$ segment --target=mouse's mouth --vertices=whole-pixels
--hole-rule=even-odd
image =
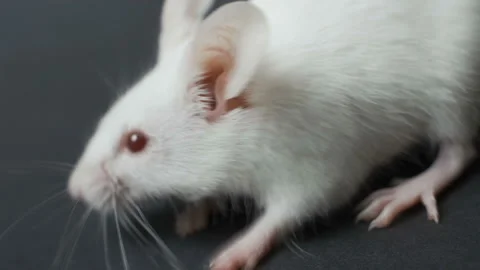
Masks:
[[[115,180],[116,181],[111,181],[110,184],[105,186],[103,190],[103,198],[99,204],[99,211],[106,213],[112,213],[110,212],[120,209],[124,209],[125,205],[129,204],[132,199],[129,194],[129,190],[123,183],[120,178]]]

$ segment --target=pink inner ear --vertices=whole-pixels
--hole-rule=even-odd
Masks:
[[[207,53],[214,54],[207,58],[204,64],[205,75],[197,84],[204,86],[207,92],[207,96],[211,101],[207,106],[208,110],[207,115],[207,121],[214,122],[218,120],[221,116],[238,107],[248,107],[247,103],[243,95],[225,101],[225,90],[228,83],[228,77],[229,73],[234,66],[234,59],[230,52],[218,47],[209,47],[203,52]]]
[[[226,109],[224,95],[225,88],[227,84],[228,74],[229,70],[233,67],[233,59],[230,53],[222,48],[214,47],[210,47],[204,50],[204,54],[210,54],[205,60],[204,65],[204,77],[197,83],[203,86],[207,92],[206,94],[210,102],[206,104],[208,109],[207,116],[207,121],[214,121],[226,112]]]
[[[211,122],[215,121],[221,116],[227,112],[226,102],[224,97],[224,93],[227,82],[227,74],[229,74],[225,71],[219,75],[216,80],[213,91],[214,98],[216,105],[213,109],[213,110],[208,111],[207,116],[207,120]]]

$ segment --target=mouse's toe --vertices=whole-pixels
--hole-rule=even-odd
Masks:
[[[421,202],[423,203],[427,211],[429,219],[433,220],[438,223],[439,216],[433,189],[427,186],[421,186],[419,182],[411,181],[393,188],[379,190],[368,197],[358,207],[362,210],[357,216],[357,221],[371,221],[369,229],[388,227],[393,221],[404,212]]]

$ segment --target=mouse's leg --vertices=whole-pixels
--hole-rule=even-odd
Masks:
[[[197,202],[188,204],[184,210],[176,215],[175,229],[177,234],[184,237],[204,229],[208,226],[210,217],[213,213],[221,208],[220,201],[215,201],[212,199],[204,199]]]
[[[261,259],[273,248],[277,241],[281,239],[283,233],[287,233],[299,220],[299,213],[306,213],[302,210],[306,207],[295,207],[295,204],[284,204],[278,202],[270,204],[266,209],[264,213],[243,233],[237,237],[216,256],[210,265],[210,270],[237,270],[241,269],[248,270],[253,270],[258,264]],[[298,211],[295,209],[301,209]]]
[[[369,229],[386,227],[390,225],[394,219],[406,210],[421,202],[427,210],[428,218],[438,223],[439,219],[439,215],[436,202],[436,195],[442,191],[460,175],[468,163],[474,158],[475,154],[473,146],[451,143],[442,143],[437,157],[432,166],[422,173],[414,177],[407,180],[395,187],[382,189],[373,193],[358,205],[358,209],[362,210],[357,217],[357,221],[371,221]]]

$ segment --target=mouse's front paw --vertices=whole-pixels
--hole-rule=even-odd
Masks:
[[[209,219],[212,209],[211,204],[207,201],[199,201],[199,202],[187,205],[185,209],[176,216],[175,230],[177,234],[183,237],[187,236],[199,231],[203,230],[207,227],[209,223]]]
[[[275,243],[276,233],[273,231],[267,231],[267,232],[251,230],[247,232],[247,235],[233,242],[225,249],[214,258],[210,265],[210,270],[253,270],[258,268],[258,265],[264,256],[271,250]]]
[[[239,250],[230,249],[225,251],[215,258],[210,265],[210,270],[254,270],[257,264],[258,256],[252,253],[252,251],[242,249]]]

